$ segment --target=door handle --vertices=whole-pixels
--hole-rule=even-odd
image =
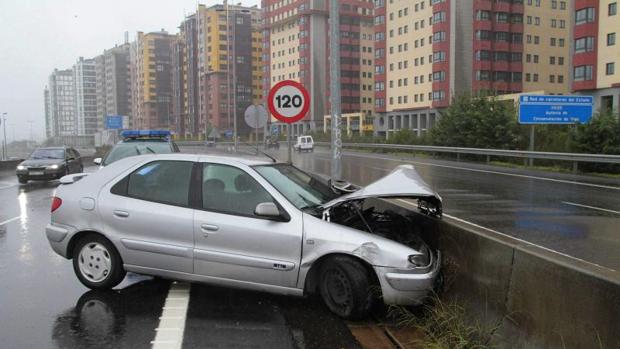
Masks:
[[[114,210],[113,213],[115,216],[123,218],[129,217],[129,212],[120,210]]]
[[[207,224],[202,224],[201,227],[202,230],[205,231],[214,232],[219,230],[219,228],[217,225]]]

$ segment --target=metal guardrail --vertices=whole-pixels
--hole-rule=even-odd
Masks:
[[[573,162],[573,170],[577,171],[578,163],[584,162],[591,163],[620,164],[620,155],[593,154],[573,153],[545,152],[514,150],[491,149],[475,148],[434,146],[393,144],[361,143],[344,143],[341,145],[346,148],[383,149],[395,150],[416,151],[434,153],[445,153],[456,154],[458,162],[461,154],[486,156],[487,162],[490,162],[491,157],[506,157],[521,158],[527,160],[538,159]],[[182,141],[176,143],[180,146],[205,146],[204,141]],[[330,147],[332,143],[326,142],[315,142],[315,145]],[[232,142],[218,142],[218,144],[232,144]]]
[[[343,143],[342,146],[346,148],[388,149],[393,150],[399,150],[418,151],[436,153],[451,153],[457,155],[457,159],[460,154],[479,155],[487,156],[487,162],[489,162],[491,156],[500,157],[513,157],[527,159],[541,159],[573,162],[575,164],[582,162],[613,164],[620,164],[620,155],[591,154],[575,153],[542,152],[532,151],[489,149],[475,148],[453,147],[414,145],[388,144],[354,143]],[[329,147],[331,143],[325,142],[315,142],[315,144]]]

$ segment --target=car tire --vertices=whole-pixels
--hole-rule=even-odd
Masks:
[[[21,184],[27,184],[29,180],[28,178],[20,177],[18,177],[18,182]]]
[[[326,306],[334,313],[340,317],[346,319],[360,319],[365,317],[368,313],[372,304],[373,297],[371,287],[372,283],[367,269],[358,261],[352,258],[344,256],[332,257],[322,265],[320,270],[319,289],[322,298]]]
[[[84,169],[83,165],[81,163],[80,168],[80,169],[79,173],[83,173]]]
[[[109,240],[102,236],[95,234],[88,234],[80,239],[75,246],[73,253],[73,267],[76,275],[82,284],[91,289],[110,289],[117,285],[124,279],[126,272],[123,268],[123,264],[121,258],[116,249]]]

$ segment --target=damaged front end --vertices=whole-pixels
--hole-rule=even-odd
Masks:
[[[321,206],[321,210],[317,210],[322,220],[362,231],[403,245],[409,248],[408,255],[400,257],[407,261],[397,266],[375,266],[382,287],[384,302],[392,304],[410,304],[419,302],[433,287],[441,265],[441,251],[432,249],[427,241],[429,233],[422,223],[422,215],[441,218],[442,212],[442,198],[426,184],[411,165],[403,165],[394,169],[391,173],[367,186],[341,196]],[[374,242],[370,241],[359,246],[353,253],[367,260],[376,260],[377,255],[391,252],[381,250]],[[418,208],[418,212],[406,209],[397,203],[404,200],[410,205],[416,203]]]

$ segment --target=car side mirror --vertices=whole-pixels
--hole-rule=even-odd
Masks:
[[[278,208],[274,203],[270,202],[265,202],[263,203],[259,203],[256,207],[254,212],[257,216],[269,218],[281,218],[282,216]]]
[[[102,161],[102,158],[98,157],[99,158],[95,158],[94,157],[93,162],[95,165],[100,165]]]

